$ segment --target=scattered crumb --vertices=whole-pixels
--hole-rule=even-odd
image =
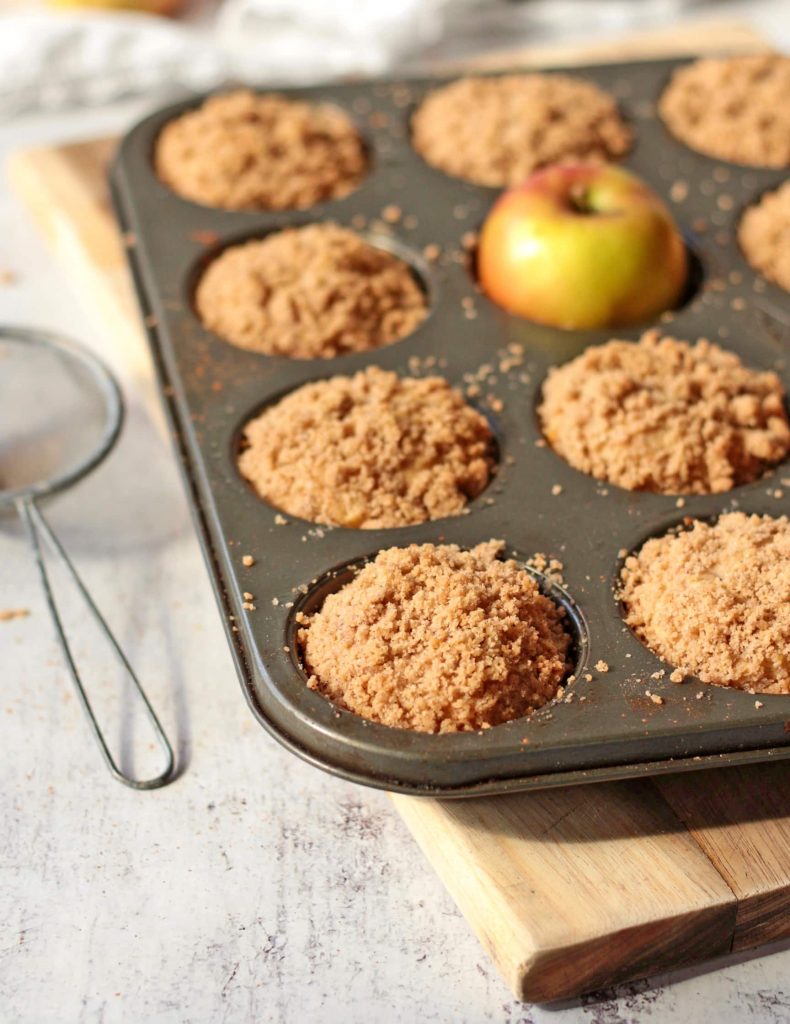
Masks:
[[[596,670],[602,673],[606,673],[609,671],[609,667],[608,663],[602,660],[598,660],[594,666]]]
[[[17,608],[15,609],[10,609],[0,610],[0,622],[10,621],[28,617],[30,613],[29,609],[25,608]]]
[[[218,242],[220,237],[217,232],[209,230],[199,230],[194,230],[189,233],[189,240],[205,246],[210,246],[214,245]]]
[[[499,561],[502,542],[490,541],[466,552],[453,545],[419,545],[383,550],[344,589],[328,596],[322,608],[300,628],[298,635],[311,687],[341,707],[390,726],[432,733],[481,730],[529,714],[553,698],[568,670],[570,638],[563,625],[564,611],[541,594],[533,578],[513,561]]]
[[[401,220],[402,212],[399,206],[392,204],[389,205],[385,206],[381,213],[382,219],[389,224],[394,224]]]
[[[244,601],[242,604],[243,609],[249,611],[256,610],[256,606],[252,602],[248,601]]]
[[[755,700],[754,705],[756,709],[760,709],[764,706],[763,702],[759,700]]]
[[[242,555],[242,564],[246,567],[250,567],[254,565],[255,561],[254,557],[248,554]]]
[[[251,601],[254,599],[254,595],[251,593],[247,591],[243,592],[243,598],[247,601]]]
[[[554,484],[551,489],[551,494],[554,496],[559,496],[563,491],[563,487],[558,484]]]
[[[288,521],[281,513],[277,513],[274,518],[274,523],[277,525],[287,525]]]

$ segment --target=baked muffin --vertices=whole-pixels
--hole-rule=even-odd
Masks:
[[[427,544],[383,550],[338,592],[329,595],[314,617],[299,616],[298,642],[311,687],[344,709],[392,727],[431,733],[463,732],[488,728],[530,714],[553,698],[569,669],[570,636],[564,625],[565,611],[541,593],[533,577],[515,562],[498,560],[503,543],[492,541],[465,552],[454,545]]]
[[[493,466],[493,435],[487,420],[441,377],[405,378],[373,366],[350,377],[342,375],[301,386],[245,425],[239,469],[260,496],[282,511],[318,523],[365,529],[398,527],[459,514],[488,484]]]
[[[790,105],[787,100],[790,90],[790,59],[776,54],[702,59],[675,71],[659,102],[659,113],[669,130],[690,148],[712,157],[744,165],[768,167],[784,167],[790,165]]]
[[[415,148],[429,164],[447,174],[480,185],[499,188],[520,183],[536,168],[563,160],[611,160],[622,156],[631,146],[631,132],[620,116],[615,99],[591,82],[561,74],[521,74],[496,77],[468,77],[431,91],[412,118],[412,141]]]
[[[766,194],[754,205],[748,208],[741,219],[738,230],[738,239],[746,259],[754,269],[785,290],[790,291],[790,180],[779,188]]]
[[[786,516],[775,518],[738,512],[722,515],[714,525],[695,520],[691,529],[648,540],[637,553],[626,560],[622,573],[622,598],[626,611],[625,620],[650,649],[674,666],[673,681],[692,674],[703,682],[734,687],[758,693],[790,693],[790,523]]]
[[[168,123],[157,138],[154,159],[157,175],[177,194],[203,205],[231,209],[302,209],[326,200],[340,198],[355,189],[367,174],[368,162],[364,144],[348,115],[334,106],[294,100],[274,94],[259,94],[243,89],[211,97],[195,110],[188,111]]]
[[[790,427],[784,405],[784,390],[776,373],[749,369],[734,355],[703,339],[694,344],[661,335],[653,329],[636,342],[616,340],[590,348],[570,362],[551,370],[545,382],[539,415],[546,438],[557,453],[582,472],[630,490],[643,490],[669,494],[699,494],[723,492],[758,478],[767,467],[784,459],[790,449]]]
[[[390,253],[369,244],[356,233],[329,222],[282,230],[261,239],[230,247],[211,262],[198,283],[194,301],[203,324],[229,343],[260,353],[301,359],[324,358],[386,346],[412,332],[427,315],[427,297],[407,264]]]

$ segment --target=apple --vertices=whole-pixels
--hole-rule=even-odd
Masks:
[[[540,169],[520,185],[505,191],[496,201],[482,226],[477,255],[477,269],[482,290],[495,302],[510,312],[537,322],[567,329],[595,329],[627,326],[646,322],[679,303],[689,274],[685,243],[666,205],[639,177],[619,167],[605,164],[563,163]]]

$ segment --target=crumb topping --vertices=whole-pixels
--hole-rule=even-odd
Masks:
[[[638,553],[628,558],[621,574],[625,619],[645,644],[666,661],[678,666],[669,678],[695,675],[700,681],[763,693],[790,693],[790,522],[786,516],[776,518],[735,512],[722,515],[714,526],[695,520],[691,529],[648,540]]]
[[[499,561],[503,542],[491,541],[464,552],[455,545],[414,545],[384,550],[341,590],[328,596],[321,610],[310,619],[303,617],[298,636],[311,687],[341,707],[389,726],[431,733],[480,730],[529,714],[553,698],[569,668],[570,637],[563,624],[564,610],[540,593],[534,578],[513,561]]]
[[[676,70],[659,103],[659,113],[672,133],[688,146],[707,155],[744,165],[778,167],[790,166],[790,106],[786,100],[790,90],[790,58],[777,55],[759,55],[702,59]]]
[[[247,424],[238,468],[265,500],[289,513],[318,523],[366,529],[396,527],[457,514],[488,485],[493,463],[493,435],[485,417],[467,404],[461,394],[440,377],[404,378],[374,366],[350,376],[339,376],[300,387]]]
[[[357,234],[334,224],[326,223],[282,230],[259,240],[229,247],[208,266],[196,290],[196,307],[205,326],[234,345],[262,353],[302,359],[323,358],[385,346],[411,333],[426,316],[426,297],[407,264],[383,249],[372,247]]]
[[[590,82],[560,74],[523,74],[494,77],[468,77],[431,91],[412,119],[412,144],[428,163],[448,174],[483,186],[498,187],[517,184],[539,167],[565,159],[609,160],[623,155],[630,147],[632,135],[620,116],[614,98]]]
[[[200,107],[176,118],[165,126],[156,142],[155,165],[158,176],[179,195],[204,205],[229,209],[283,209],[306,208],[321,201],[342,197],[357,187],[368,171],[364,144],[349,117],[334,106],[297,101],[274,94],[256,94],[248,90],[239,90],[208,98]]]
[[[752,267],[773,282],[790,292],[790,180],[775,190],[767,193],[757,203],[746,210],[739,225],[738,238],[745,256]]]
[[[589,348],[574,360],[548,372],[539,413],[545,435],[555,451],[580,471],[630,490],[644,490],[669,494],[718,493],[755,479],[770,465],[782,460],[790,449],[790,432],[781,383],[776,373],[745,368],[738,357],[703,339],[693,345],[649,330],[638,342],[616,340]]]

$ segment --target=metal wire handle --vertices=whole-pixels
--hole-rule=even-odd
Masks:
[[[148,790],[162,787],[171,780],[174,768],[174,754],[170,743],[140,683],[122,650],[71,561],[32,497],[19,498],[15,505],[24,524],[35,557],[47,603],[56,629],[56,634],[85,713],[108,768],[115,779],[135,790]],[[135,779],[127,775],[117,766],[102,733],[85,690],[64,629],[46,566],[41,543],[42,535],[67,569],[94,620],[99,626],[142,701],[149,721],[167,760],[165,769],[154,778],[143,780]]]

